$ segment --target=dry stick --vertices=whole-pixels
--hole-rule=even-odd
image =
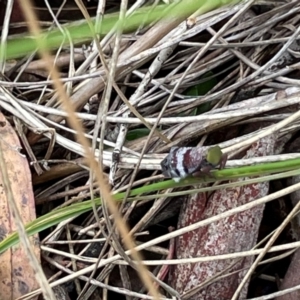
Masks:
[[[59,79],[59,74],[55,66],[52,66],[51,62],[51,58],[49,53],[42,43],[40,43],[42,56],[45,61],[46,66],[54,81],[55,87],[65,109],[68,113],[71,126],[76,130],[78,135],[77,138],[83,148],[90,166],[94,171],[100,188],[103,193],[103,200],[107,202],[110,210],[114,216],[117,226],[124,240],[124,242],[128,249],[133,249],[132,255],[137,261],[137,267],[141,276],[151,295],[153,295],[155,299],[159,299],[159,295],[157,291],[154,287],[150,278],[147,272],[143,272],[145,267],[140,263],[140,256],[135,249],[134,251],[135,245],[129,234],[128,228],[126,224],[122,219],[106,184],[103,179],[103,173],[101,165],[97,164],[97,162],[94,158],[93,154],[90,149],[87,141],[83,133],[83,129],[81,123],[76,118],[74,109]],[[33,35],[37,38],[37,42],[39,42],[40,33],[40,29],[38,25],[37,19],[34,13],[30,0],[25,0],[21,2],[24,13],[29,21],[29,27]]]
[[[69,38],[70,44],[70,52],[71,54],[70,61],[71,59],[69,69],[68,76],[70,76],[74,75],[75,71],[74,56],[74,46],[71,39],[70,34],[67,30],[66,33],[68,40]],[[79,279],[76,278],[74,281],[77,293],[78,295],[82,291],[81,286]],[[67,95],[70,95],[72,90],[73,83],[71,82],[69,82],[64,85],[66,85],[66,89]],[[66,229],[66,233],[68,237],[69,235],[69,241],[71,238],[71,234],[69,224],[67,224]],[[74,271],[77,271],[77,266],[76,262],[72,260],[72,267]],[[72,245],[68,245],[70,252],[75,253],[74,250],[74,246]],[[68,198],[66,197],[65,201],[68,201]],[[67,155],[70,156],[70,153]],[[57,23],[59,23],[58,20]]]
[[[192,264],[204,262],[208,262],[220,260],[225,260],[239,258],[244,258],[250,256],[257,255],[263,252],[265,250],[260,248],[258,249],[254,249],[246,251],[220,255],[213,256],[199,257],[178,259],[164,260],[144,260],[143,263],[150,266],[165,265],[190,264]],[[290,254],[295,252],[300,246],[300,242],[294,242],[292,243],[272,247],[269,249],[269,253],[279,252],[280,251],[292,249],[292,250],[287,252],[281,255],[276,255],[276,260],[282,259],[282,255],[285,257]],[[274,256],[273,258],[265,260],[259,263],[260,265],[269,263],[274,260]],[[119,264],[128,265],[125,261],[114,261],[115,264]],[[42,245],[43,249],[51,251],[55,253],[53,248],[47,248]],[[63,252],[61,254],[71,256],[67,253]],[[81,257],[75,257],[79,260]],[[61,245],[64,241],[60,241]]]
[[[283,99],[275,99],[277,93],[269,95],[271,101],[271,97],[273,97],[275,101],[272,103],[269,102],[257,104],[258,105],[246,108],[241,108],[240,111],[236,110],[231,110],[231,106],[228,106],[228,110],[220,113],[205,113],[197,116],[177,117],[171,117],[161,118],[160,124],[167,124],[188,123],[208,121],[217,120],[226,120],[232,117],[247,117],[252,115],[264,113],[273,110],[296,104],[300,101],[298,97],[299,97],[300,93],[295,96],[296,93],[288,96],[287,98]],[[139,119],[131,117],[126,118],[124,117],[117,117],[107,116],[108,122],[120,123],[129,124],[140,124],[142,123]],[[94,115],[88,117],[87,114],[77,114],[77,116],[83,116],[83,119],[88,120],[95,120],[98,118]],[[145,118],[145,120],[149,122],[149,124],[155,124],[158,118]],[[32,104],[24,106],[33,107],[37,105],[30,105]],[[59,127],[65,130],[68,130],[68,128],[64,127]],[[55,113],[58,112],[54,109],[50,110]],[[53,121],[47,121],[51,124],[55,124]],[[44,112],[44,109],[37,109]],[[44,120],[48,120],[45,117]],[[42,117],[39,119],[43,119]]]

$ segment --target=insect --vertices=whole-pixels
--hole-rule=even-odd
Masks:
[[[227,154],[224,154],[219,146],[212,147],[172,147],[168,155],[162,160],[161,164],[162,172],[165,177],[172,178],[177,182],[182,179],[190,175],[196,176],[199,175],[206,175],[211,176],[210,171],[217,168],[219,165],[219,169],[223,169],[227,161]]]

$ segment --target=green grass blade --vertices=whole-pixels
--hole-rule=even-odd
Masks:
[[[216,180],[228,180],[239,177],[246,177],[261,176],[265,174],[269,174],[289,171],[290,170],[295,170],[295,172],[287,175],[291,176],[300,172],[300,159],[294,159],[290,160],[242,167],[238,168],[226,169],[219,171],[215,171]],[[73,204],[69,206],[55,210],[45,215],[40,217],[25,226],[29,236],[40,232],[72,217],[76,217],[84,213],[92,210],[92,200],[82,202]],[[133,189],[130,194],[130,200],[132,201],[138,199],[133,196],[143,195],[153,193],[153,199],[159,196],[157,193],[162,190],[170,188],[189,186],[203,182],[210,182],[215,180],[208,178],[191,178],[193,177],[180,181],[182,182],[177,183],[172,180],[166,180],[148,185]],[[14,232],[0,242],[0,253],[2,253],[19,242],[18,232]],[[119,193],[112,196],[116,201],[122,201],[125,193]],[[95,200],[96,205],[101,205],[101,201],[99,198]],[[286,174],[281,174],[283,178],[287,176]],[[199,189],[193,192],[199,192],[203,189]],[[189,189],[184,193],[189,195]],[[173,196],[178,196],[178,194],[173,194]],[[256,181],[260,181],[258,177]],[[140,197],[139,200],[144,198]],[[281,175],[279,174],[276,178]]]
[[[163,18],[177,18],[181,16],[188,16],[199,9],[202,14],[223,5],[238,2],[230,0],[225,1],[217,0],[199,1],[194,1],[189,1],[189,5],[186,5],[184,1],[172,6],[165,5],[161,5],[155,8],[145,7],[139,9],[132,15],[126,18],[124,25],[123,32],[126,33],[136,30],[142,24],[146,26],[154,22]],[[10,37],[7,41],[6,54],[6,59],[11,59],[21,57],[31,53],[39,47],[38,41],[33,36],[21,36],[19,35]],[[80,43],[88,41],[92,39],[94,34],[90,29],[90,28],[86,20],[78,21],[62,26],[65,31],[68,31],[73,43]],[[62,45],[67,45],[69,42],[58,28],[50,31],[44,31],[41,37],[45,43],[45,47],[49,49],[54,49],[59,47]],[[119,19],[119,13],[114,13],[112,14],[106,14],[100,27],[95,29],[95,20],[92,18],[93,25],[97,34],[103,36],[109,32],[117,23]]]

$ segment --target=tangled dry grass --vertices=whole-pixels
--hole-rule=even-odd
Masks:
[[[249,0],[211,10],[202,14],[184,15],[158,21],[129,33],[113,30],[101,39],[84,45],[71,44],[52,51],[51,61],[56,67],[65,92],[84,127],[84,133],[103,169],[106,182],[115,193],[125,191],[125,200],[130,194],[130,190],[162,179],[160,172],[160,163],[172,146],[197,146],[218,144],[229,156],[228,167],[283,160],[300,156],[291,152],[298,152],[299,104],[300,1],[253,1]],[[212,220],[204,224],[205,220],[224,212],[221,208],[212,207],[204,213],[207,199],[204,193],[170,198],[168,194],[177,187],[165,189],[163,196],[155,200],[139,195],[145,200],[121,203],[119,210],[129,226],[131,234],[140,248],[151,272],[141,268],[124,249],[129,247],[118,224],[105,204],[77,218],[72,218],[41,234],[42,259],[47,265],[50,281],[55,283],[60,299],[73,299],[80,295],[80,299],[155,299],[158,294],[147,290],[147,279],[152,288],[159,287],[161,299],[246,299],[247,295],[256,299],[286,299],[278,289],[292,287],[287,283],[275,284],[284,273],[275,269],[272,276],[257,267],[266,252],[289,249],[287,238],[272,248],[277,236],[292,220],[291,208],[281,208],[281,222],[271,225],[262,221],[264,206],[250,207],[244,226],[228,217],[223,224],[219,218],[214,229],[201,230],[204,225],[213,224]],[[72,109],[66,105],[57,86],[58,78],[48,72],[46,57],[38,58],[34,53],[22,59],[2,63],[3,76],[1,82],[0,106],[6,117],[16,128],[31,167],[35,197],[38,215],[78,202],[105,194],[90,171],[85,146],[80,143],[80,135],[73,126],[75,118],[67,119]],[[238,208],[260,198],[269,201],[269,182],[248,184],[250,197],[233,202],[236,192],[216,192],[209,201],[222,203],[225,198],[230,200],[226,210],[234,209],[241,214]],[[153,1],[121,1],[98,1],[98,19],[100,23],[102,12],[121,11],[120,18],[144,5],[162,5]],[[279,229],[261,250],[254,250],[258,234],[261,242],[277,225]],[[45,1],[55,27],[63,24],[58,10],[52,10],[50,4]],[[223,250],[204,251],[209,240],[213,245],[212,237]],[[230,236],[224,229],[229,223],[231,235],[238,230],[246,234]],[[298,222],[292,221],[294,236],[299,234]],[[78,8],[86,15],[84,5],[77,0]],[[201,222],[199,231],[189,225]],[[249,281],[254,272],[260,281]],[[284,188],[283,184],[272,189],[277,192]],[[179,228],[173,236],[171,226]],[[136,269],[146,277],[138,277]],[[254,255],[263,255],[254,262]],[[64,2],[60,8],[65,11]]]

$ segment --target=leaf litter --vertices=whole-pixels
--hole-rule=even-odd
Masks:
[[[299,1],[260,2],[244,1],[192,16],[160,21],[130,33],[111,32],[99,41],[105,57],[115,64],[114,84],[111,93],[105,94],[108,73],[101,59],[97,59],[98,50],[95,42],[84,46],[75,44],[52,51],[53,61],[60,70],[60,76],[84,126],[86,136],[94,146],[95,157],[102,158],[105,179],[113,191],[129,189],[160,180],[160,163],[172,147],[209,146],[217,144],[229,154],[228,168],[232,167],[299,157],[297,151],[287,151],[287,145],[298,137],[299,85]],[[169,226],[182,230],[188,225],[261,198],[274,191],[273,181],[176,198],[167,197],[123,203],[119,208],[130,227],[137,244],[154,241],[143,254],[145,260],[177,259],[177,265],[166,268],[163,264],[149,267],[164,300],[173,297],[184,299],[231,299],[254,259],[253,255],[244,258],[194,263],[180,263],[185,258],[235,253],[251,249],[284,221],[280,216],[276,222],[269,222],[265,215],[273,209],[261,205],[173,238]],[[33,178],[33,189],[37,205],[37,217],[61,207],[99,195],[100,191],[89,172],[82,147],[76,140],[76,134],[66,120],[66,114],[58,105],[58,99],[42,59],[30,55],[26,60],[7,61],[4,66],[6,78],[1,80],[0,105],[7,120],[13,124],[13,117],[21,122],[23,130],[22,141],[27,137],[29,147],[23,144]],[[96,299],[96,293],[108,299],[121,294],[124,299],[136,298],[152,299],[132,266],[126,266],[128,258],[122,257],[118,235],[112,235],[113,227],[107,226],[109,216],[98,207],[98,221],[92,212],[62,223],[52,229],[41,232],[42,260],[51,267],[47,274],[55,284],[60,277],[60,286],[70,295],[81,295],[81,299]],[[241,289],[240,299],[282,293],[277,277],[285,278],[280,264],[274,264],[275,271],[265,271],[259,266]],[[79,274],[91,264],[91,257],[105,263],[93,273],[93,279]],[[101,10],[119,11],[118,2],[106,1],[106,7],[97,7]],[[142,5],[142,1],[131,1],[127,12]],[[113,56],[117,33],[120,39],[118,55]],[[169,234],[171,244],[154,242]],[[291,242],[287,234],[277,242],[281,245]],[[72,281],[63,279],[68,269],[74,276]],[[173,187],[165,193],[188,188]],[[99,133],[105,123],[104,140]],[[121,256],[115,263],[106,259]],[[157,1],[147,1],[146,5],[156,5]],[[273,126],[286,120],[280,128]],[[285,279],[283,287],[291,287]],[[62,24],[62,19],[58,17],[57,24]],[[289,211],[288,205],[284,211],[287,215]],[[288,184],[282,181],[282,189]],[[135,169],[135,178],[131,177]]]

